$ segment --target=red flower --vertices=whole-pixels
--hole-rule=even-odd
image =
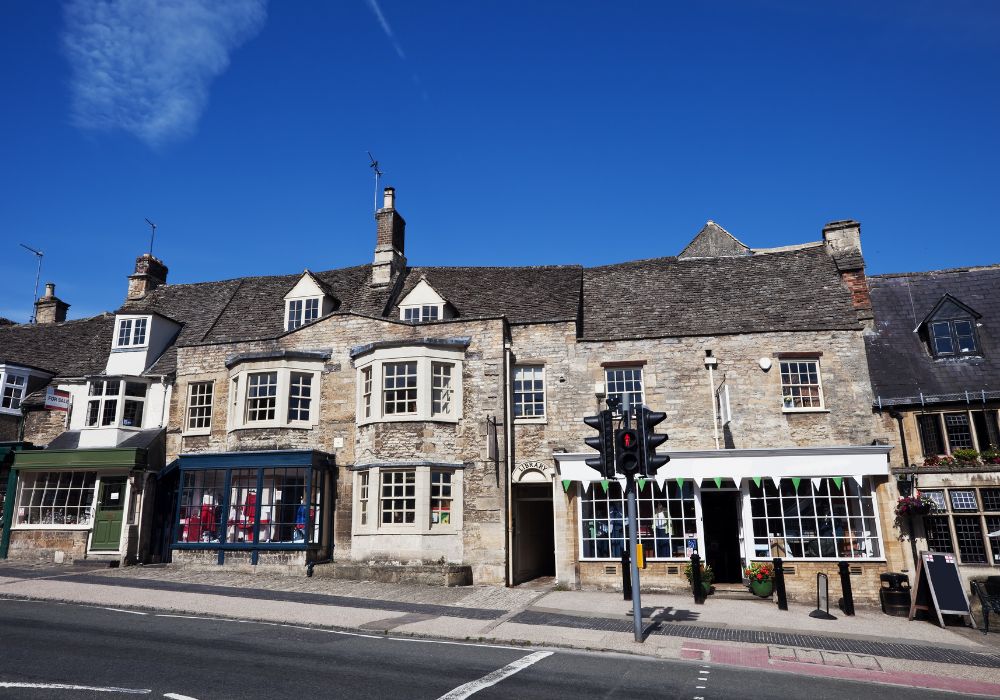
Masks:
[[[763,578],[763,575],[760,573],[757,574],[757,579],[760,580]]]

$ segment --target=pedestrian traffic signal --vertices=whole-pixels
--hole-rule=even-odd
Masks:
[[[615,463],[619,472],[623,474],[636,474],[641,469],[641,453],[639,447],[638,431],[634,429],[619,429],[615,434]]]
[[[638,417],[638,426],[639,448],[642,458],[642,475],[649,477],[655,476],[659,467],[663,466],[671,459],[666,455],[660,455],[656,454],[656,448],[668,439],[668,434],[657,434],[654,427],[666,419],[666,413],[653,411],[643,405]]]
[[[615,478],[614,459],[614,446],[613,442],[614,436],[611,411],[605,410],[594,416],[588,416],[583,419],[585,424],[598,430],[598,435],[585,438],[585,444],[597,450],[600,455],[585,459],[586,465],[595,469],[601,474],[602,478],[611,479]]]

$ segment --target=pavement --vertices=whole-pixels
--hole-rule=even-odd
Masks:
[[[790,603],[788,611],[780,611],[773,602],[752,597],[712,596],[699,606],[687,595],[643,593],[643,643],[635,642],[630,603],[618,591],[565,591],[544,580],[520,587],[476,586],[458,588],[335,580],[318,574],[313,577],[167,566],[97,569],[69,566],[27,566],[13,562],[0,562],[0,597],[77,603],[124,610],[154,610],[196,616],[287,623],[384,635],[475,641],[524,646],[600,650],[822,677],[1000,697],[1000,629],[987,636],[957,624],[943,628],[926,621],[886,616],[875,608],[859,607],[852,618],[833,610],[836,620],[822,620],[808,616],[813,607]]]

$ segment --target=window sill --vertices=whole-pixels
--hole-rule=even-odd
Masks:
[[[183,431],[181,434],[182,437],[209,436],[212,432],[211,427],[206,429],[199,429],[195,430]]]
[[[113,353],[125,352],[140,351],[144,351],[148,349],[148,344],[144,345],[115,346],[111,349]]]
[[[831,413],[830,409],[824,408],[786,408],[782,407],[782,413],[786,414],[803,413]]]
[[[83,525],[79,524],[15,524],[11,527],[12,531],[23,530],[27,531],[32,530],[63,530],[86,531],[91,529],[91,524],[87,524]]]
[[[517,425],[543,425],[548,423],[547,417],[541,417],[539,418],[514,418],[514,424]]]
[[[316,427],[317,424],[296,422],[294,423],[268,422],[261,422],[263,423],[248,425],[239,425],[228,428],[228,432],[265,429],[285,429],[310,430]],[[183,435],[196,434],[201,434],[203,433],[186,433]],[[210,434],[210,432],[204,434]]]
[[[407,415],[403,416],[395,416],[391,418],[368,418],[357,420],[358,427],[375,424],[398,423],[407,423],[422,422],[431,423],[456,424],[461,420],[457,417],[444,417],[438,416],[434,417],[430,417],[418,415]]]

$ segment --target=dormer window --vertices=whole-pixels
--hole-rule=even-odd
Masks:
[[[287,304],[286,319],[286,330],[290,331],[317,319],[320,315],[321,300],[318,296],[314,298],[288,300]]]
[[[932,344],[932,349],[935,355],[942,356],[954,355],[977,354],[977,347],[973,321],[969,319],[955,319],[944,321],[935,321],[930,324],[930,332]]]
[[[440,305],[422,305],[417,306],[401,308],[402,316],[404,321],[415,323],[437,321],[442,317]]]
[[[915,330],[928,344],[930,353],[935,357],[958,357],[982,354],[978,343],[976,329],[980,314],[948,294],[945,294]]]
[[[147,345],[147,332],[149,319],[146,317],[119,317],[117,324],[117,329],[115,347],[118,348],[143,347]]]

